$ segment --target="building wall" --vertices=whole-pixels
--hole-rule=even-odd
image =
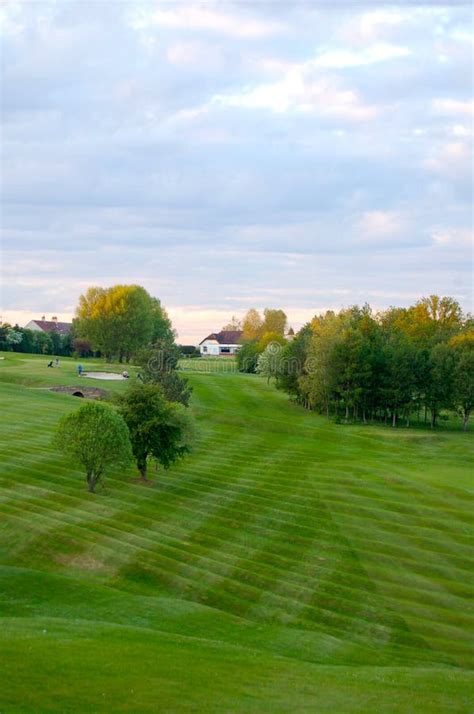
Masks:
[[[200,350],[201,356],[228,356],[233,355],[237,352],[240,347],[240,345],[231,344],[227,345],[220,345],[215,341],[211,341],[207,340],[200,345]]]

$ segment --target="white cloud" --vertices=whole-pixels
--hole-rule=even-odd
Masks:
[[[321,54],[311,62],[312,66],[316,68],[332,68],[339,69],[365,66],[381,62],[408,56],[411,54],[411,50],[406,47],[388,44],[378,43],[359,51],[349,50],[334,50],[325,52]]]
[[[435,229],[431,236],[433,243],[442,247],[466,247],[473,246],[474,233],[473,233],[472,229],[462,228],[450,228],[444,229]]]
[[[365,212],[359,221],[359,230],[363,238],[374,239],[389,239],[394,238],[400,235],[407,225],[407,219],[397,211],[377,210]]]
[[[134,28],[142,30],[155,25],[161,27],[185,31],[210,31],[239,38],[256,39],[280,32],[283,28],[280,24],[272,20],[262,20],[240,13],[229,14],[218,12],[203,5],[194,5],[186,4],[180,7],[175,6],[174,9],[141,10],[135,13],[132,23]]]
[[[370,105],[366,105],[355,90],[345,88],[337,78],[323,78],[313,75],[311,63],[305,63],[301,65],[294,65],[288,68],[281,79],[277,81],[258,85],[253,88],[244,88],[241,92],[216,95],[213,99],[213,103],[239,107],[269,109],[277,113],[292,111],[307,113],[317,113],[351,121],[359,121],[373,118],[377,113],[377,107]]]
[[[447,175],[456,176],[469,172],[472,158],[472,150],[470,142],[460,140],[447,143],[439,148],[434,154],[423,162],[424,167],[431,171]]]
[[[435,98],[433,101],[433,106],[436,112],[444,114],[453,115],[451,114],[464,115],[470,117],[474,117],[474,100],[469,100],[463,101],[450,98]]]

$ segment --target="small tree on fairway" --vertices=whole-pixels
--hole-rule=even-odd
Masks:
[[[149,383],[143,385],[137,384],[130,387],[125,395],[119,398],[119,410],[129,429],[133,452],[142,480],[146,480],[148,459],[153,456],[166,470],[175,461],[185,455],[190,449],[192,422],[181,405],[167,401],[160,386],[156,384]]]
[[[63,417],[60,421],[53,439],[53,445],[74,461],[85,468],[88,490],[93,493],[98,482],[104,475],[107,467],[114,466],[127,465],[132,459],[132,455],[128,428],[122,417],[111,407],[95,402],[88,402],[76,411]]]

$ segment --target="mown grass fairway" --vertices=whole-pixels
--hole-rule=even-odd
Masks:
[[[158,472],[153,486],[137,484],[134,472],[110,474],[103,489],[95,496],[86,492],[83,474],[70,469],[50,448],[51,433],[60,416],[82,401],[41,388],[51,383],[77,384],[74,362],[63,359],[61,370],[46,370],[44,357],[7,355],[0,363],[2,418],[0,501],[0,555],[1,665],[0,712],[333,712],[472,712],[473,625],[472,436],[461,432],[339,426],[299,408],[259,377],[217,373],[189,375],[195,390],[192,401],[198,432],[194,454],[167,472]],[[109,390],[126,389],[126,383],[91,383]]]

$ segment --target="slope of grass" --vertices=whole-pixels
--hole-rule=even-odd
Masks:
[[[0,712],[129,711],[195,711],[472,712],[473,641],[472,440],[469,434],[336,425],[300,409],[257,377],[226,374],[192,374],[193,404],[198,433],[194,453],[173,470],[157,472],[154,485],[141,486],[131,473],[111,473],[97,497],[86,493],[82,475],[63,462],[49,447],[52,430],[62,414],[81,405],[77,399],[41,389],[60,377],[34,356],[15,356],[0,362],[1,434],[0,497],[0,646],[7,683],[0,691]],[[75,384],[74,362],[63,360],[61,383]],[[96,385],[124,389],[124,382]]]

